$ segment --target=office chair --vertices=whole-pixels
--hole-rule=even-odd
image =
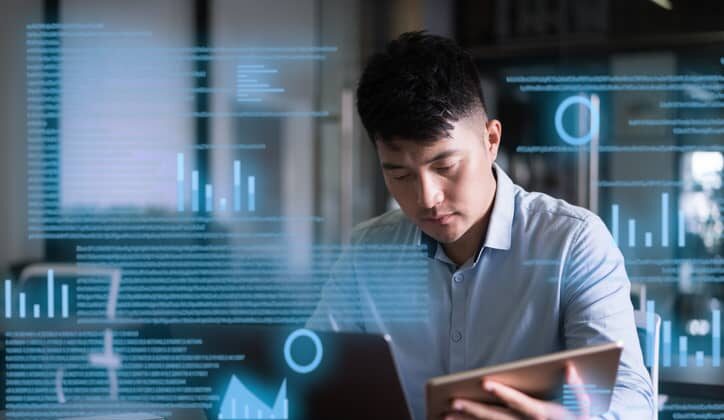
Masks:
[[[659,397],[658,393],[659,373],[659,358],[660,338],[661,318],[658,314],[654,314],[653,354],[651,366],[646,366],[651,378],[654,393],[653,398],[655,411],[654,418],[657,418],[658,414]],[[639,343],[644,357],[645,364],[647,351],[646,347],[647,339],[647,314],[645,311],[635,310],[634,313],[635,322],[639,339]]]

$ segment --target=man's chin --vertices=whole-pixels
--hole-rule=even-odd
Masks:
[[[463,236],[459,232],[451,226],[450,227],[424,228],[420,229],[426,234],[438,242],[442,244],[447,244],[455,242]]]

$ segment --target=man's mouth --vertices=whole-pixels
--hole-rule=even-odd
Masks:
[[[426,222],[442,225],[448,224],[452,219],[454,217],[454,213],[447,213],[445,214],[435,215],[431,217],[426,217],[422,219]]]

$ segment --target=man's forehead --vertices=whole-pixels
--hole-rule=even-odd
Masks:
[[[401,137],[395,137],[389,140],[381,141],[376,142],[378,150],[388,153],[411,153],[415,154],[422,153],[426,151],[435,151],[449,147],[454,143],[454,139],[447,137],[442,137],[438,139],[426,140],[399,138]]]
[[[452,126],[450,130],[434,138],[424,139],[393,137],[389,139],[379,139],[375,141],[377,149],[390,154],[395,153],[410,153],[417,154],[434,152],[439,152],[449,148],[457,148],[464,147],[467,143],[478,142],[485,129],[484,120],[473,117],[466,117],[454,122],[450,122]]]
[[[384,169],[410,168],[433,163],[433,162],[462,154],[465,149],[455,144],[450,140],[442,140],[425,144],[412,141],[401,141],[393,148],[388,145],[382,144],[378,144],[378,156]]]
[[[377,141],[377,149],[379,157],[384,160],[384,158],[399,158],[426,159],[436,155],[450,151],[460,151],[469,149],[468,145],[477,140],[463,136],[451,136],[449,137],[444,137],[434,140],[427,140],[423,141],[410,139],[401,139],[399,138],[386,141]]]

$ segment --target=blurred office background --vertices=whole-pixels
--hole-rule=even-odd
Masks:
[[[201,192],[206,184],[214,186],[213,210],[201,210],[207,217],[203,232],[278,233],[268,241],[287,247],[286,234],[307,243],[344,243],[353,225],[395,206],[386,192],[373,149],[356,116],[354,87],[367,58],[403,31],[423,29],[453,38],[471,51],[479,67],[489,115],[502,121],[503,141],[499,164],[524,188],[548,193],[597,212],[616,235],[632,280],[634,305],[644,312],[649,301],[673,331],[675,352],[679,336],[687,336],[690,355],[703,350],[705,366],[713,366],[711,344],[724,298],[722,255],[724,76],[724,3],[717,0],[270,0],[156,0],[150,1],[8,0],[0,8],[0,274],[16,279],[23,268],[36,262],[75,263],[78,247],[105,243],[138,245],[157,236],[102,236],[99,232],[126,232],[123,226],[178,213],[177,170],[183,169],[186,188],[197,170]],[[29,24],[103,24],[79,30],[101,34],[62,37],[62,47],[87,51],[103,48],[94,59],[69,60],[38,79],[31,77]],[[718,381],[696,373],[710,370],[693,360],[687,370],[661,368],[662,392],[686,398],[724,396],[724,371],[718,368]],[[563,131],[578,140],[590,132],[593,112],[599,116],[600,130],[580,147],[565,141],[555,122],[556,111],[573,95],[597,105],[596,112],[578,102],[563,110]],[[245,215],[275,218],[241,223],[232,216],[238,178],[242,178]],[[181,57],[192,46],[218,49],[210,59]],[[210,237],[158,237],[167,243],[204,244]],[[37,126],[56,129],[53,143],[40,135],[40,150],[31,129]],[[257,58],[239,62],[222,48],[243,48]],[[31,99],[34,87],[53,99],[39,104]],[[34,171],[47,159],[54,159],[53,171]],[[261,91],[239,87],[250,77]],[[188,212],[192,205],[187,190],[182,206]],[[107,222],[120,211],[125,221]],[[172,233],[172,228],[159,228],[150,232]],[[289,258],[304,259],[290,249]],[[267,113],[263,118],[243,113]],[[93,216],[105,223],[92,225]]]

